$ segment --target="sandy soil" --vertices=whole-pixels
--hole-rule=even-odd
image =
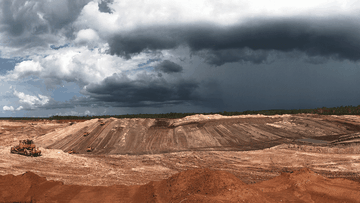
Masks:
[[[40,146],[52,149],[60,149],[67,151],[73,149],[83,154],[87,153],[85,149],[89,146],[96,148],[91,154],[132,154],[136,155],[188,151],[211,151],[216,150],[227,151],[243,151],[263,149],[286,143],[291,144],[304,144],[297,140],[303,138],[310,138],[319,139],[331,142],[334,146],[346,142],[355,143],[359,141],[360,137],[360,126],[358,126],[360,119],[358,116],[350,117],[344,117],[301,115],[293,116],[289,115],[277,116],[250,115],[244,116],[235,116],[229,117],[218,115],[197,115],[178,119],[118,119],[112,118],[100,120],[94,119],[73,125],[35,138],[36,143]],[[89,136],[83,137],[84,132],[89,132]],[[105,122],[105,125],[100,125],[101,121]]]
[[[0,120],[0,140],[1,146],[12,146],[18,144],[18,140],[29,139],[33,139],[46,134],[52,132],[56,131],[62,128],[68,127],[70,124],[74,124],[86,121],[84,120],[65,120],[55,121],[43,120],[39,121],[17,120],[10,121],[6,120]]]
[[[49,180],[60,181],[66,185],[97,186],[125,185],[135,187],[150,187],[151,181],[170,180],[172,176],[190,169],[209,170],[214,170],[231,174],[245,185],[257,188],[265,181],[274,181],[282,173],[287,172],[293,175],[301,172],[294,172],[305,167],[320,177],[331,178],[317,184],[318,179],[312,180],[317,186],[296,190],[294,198],[299,202],[308,202],[315,201],[319,194],[314,189],[324,183],[341,188],[350,183],[358,187],[360,164],[360,116],[324,116],[303,114],[299,115],[268,116],[256,115],[225,117],[218,115],[198,115],[177,119],[107,119],[83,121],[70,125],[71,121],[55,122],[42,121],[36,122],[18,122],[0,121],[0,175],[20,175],[29,170]],[[28,157],[10,153],[10,146],[18,144],[18,139],[34,138],[36,146],[41,146],[42,157]],[[271,202],[279,202],[280,194],[273,196],[264,190],[261,194]],[[199,196],[189,198],[179,195],[189,202],[196,199],[200,202],[210,202]],[[350,202],[355,199],[345,199],[341,192],[339,201]],[[80,154],[67,154],[68,149],[75,149]],[[88,145],[96,149],[92,152],[85,152]],[[161,200],[155,198],[153,202],[165,202],[171,199]],[[225,200],[215,198],[213,202],[226,202]],[[277,191],[288,190],[281,186]],[[88,136],[83,136],[83,132],[90,132]],[[137,202],[129,195],[129,201]],[[311,143],[321,139],[322,143]],[[234,199],[234,202],[247,199]],[[101,121],[105,121],[105,125],[100,125]],[[175,198],[174,202],[183,201]],[[288,189],[297,187],[289,185]],[[346,178],[337,180],[332,178]]]
[[[53,181],[48,181],[44,178],[30,172],[17,176],[10,175],[0,176],[0,197],[3,202],[36,202],[40,203],[57,202],[122,202],[126,203],[131,202],[157,202],[162,203],[177,202],[181,203],[204,202],[252,202],[256,203],[273,202],[320,202],[335,203],[344,202],[348,203],[353,202],[359,202],[360,192],[360,184],[356,182],[343,179],[328,179],[317,174],[306,168],[289,173],[283,173],[279,176],[273,179],[259,183],[250,185],[243,182],[229,172],[219,171],[215,171],[207,169],[196,169],[184,171],[174,175],[167,179],[160,181],[153,181],[141,186],[125,186],[121,185],[105,186],[87,186],[65,185],[61,182]]]

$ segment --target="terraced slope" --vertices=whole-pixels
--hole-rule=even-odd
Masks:
[[[342,143],[352,143],[360,139],[359,133],[360,131],[360,120],[358,116],[348,117],[301,115],[266,116],[258,115],[254,115],[227,117],[216,115],[207,116],[201,115],[197,115],[178,119],[117,119],[113,118],[101,120],[94,119],[73,125],[37,138],[35,141],[39,146],[67,151],[73,149],[81,153],[87,153],[86,148],[90,146],[95,148],[91,154],[142,154],[163,153],[181,151],[198,150],[250,150],[268,148],[283,143],[300,143],[296,139],[305,138],[312,138],[326,140],[331,144]],[[89,132],[89,136],[83,136],[83,132]],[[100,125],[101,121],[105,121],[105,125]]]

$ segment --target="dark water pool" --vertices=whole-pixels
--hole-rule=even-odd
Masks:
[[[297,141],[310,142],[316,144],[327,144],[328,142],[329,141],[318,140],[310,138],[306,138],[302,139],[298,139]]]

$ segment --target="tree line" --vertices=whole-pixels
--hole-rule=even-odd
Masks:
[[[214,114],[218,114],[226,116],[243,115],[255,115],[259,114],[264,115],[273,115],[294,114],[298,114],[305,113],[309,114],[330,115],[360,115],[360,105],[356,106],[344,106],[329,108],[325,107],[313,109],[299,109],[285,110],[281,109],[265,110],[251,111],[249,110],[241,112],[229,112],[225,111],[221,112],[199,113],[176,113],[172,112],[163,114],[137,114],[115,115],[96,115],[88,116],[90,115],[84,116],[62,116],[56,115],[49,117],[0,117],[0,119],[5,120],[40,120],[44,119],[49,120],[88,120],[98,118],[108,118],[112,117],[117,118],[171,118],[169,119],[181,118],[197,114],[209,115]]]

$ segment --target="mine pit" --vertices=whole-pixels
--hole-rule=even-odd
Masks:
[[[0,202],[26,201],[49,202],[60,199],[64,202],[83,202],[107,199],[112,202],[143,202],[148,200],[155,202],[195,202],[206,202],[209,197],[215,202],[228,201],[278,202],[282,197],[289,201],[320,202],[329,200],[351,202],[358,202],[360,187],[360,116],[331,116],[298,114],[278,116],[246,115],[242,116],[196,115],[178,119],[120,119],[114,118],[73,121],[49,122],[45,120],[40,122],[31,121],[25,122],[1,121],[0,148],[0,191],[4,191],[0,197]],[[33,157],[10,153],[11,147],[26,139],[32,139],[41,152],[41,156]],[[21,190],[13,188],[14,183],[24,183]],[[331,190],[342,191],[338,194],[352,194],[335,197]],[[38,184],[52,185],[42,189]],[[123,194],[121,199],[114,194]],[[91,151],[87,153],[87,147],[92,147]],[[329,188],[322,191],[318,188]],[[84,137],[84,131],[89,133]],[[99,191],[108,197],[100,195]],[[68,153],[72,150],[77,153]]]

